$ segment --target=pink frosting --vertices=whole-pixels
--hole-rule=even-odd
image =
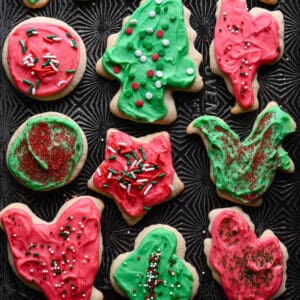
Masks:
[[[91,199],[84,198],[79,200],[66,209],[53,224],[33,224],[30,215],[23,210],[14,208],[6,210],[1,216],[0,220],[7,234],[10,248],[17,273],[25,280],[38,286],[43,292],[49,300],[70,299],[89,299],[91,294],[91,289],[99,267],[99,254],[100,214],[98,209]]]
[[[105,153],[105,159],[101,164],[93,176],[93,182],[97,189],[112,196],[124,211],[131,216],[136,217],[140,216],[153,206],[167,200],[171,193],[174,174],[171,153],[171,144],[169,139],[163,134],[154,138],[149,143],[142,143],[134,141],[130,136],[122,132],[113,132],[108,137]],[[133,150],[140,159],[135,159],[132,154]],[[143,159],[142,153],[139,149],[144,152],[145,159]],[[126,158],[125,155],[129,155],[130,159]],[[132,162],[128,166],[128,160]],[[113,169],[114,173],[110,172]]]
[[[16,28],[8,37],[8,54],[7,58],[11,75],[14,83],[17,88],[24,93],[36,96],[47,96],[56,94],[60,92],[68,86],[74,77],[74,72],[69,72],[69,70],[75,71],[78,67],[80,56],[79,41],[78,37],[69,33],[67,29],[59,25],[36,23],[26,23]],[[29,83],[24,82],[24,80],[30,81],[33,85],[32,89]],[[49,58],[51,64],[44,65]],[[37,58],[37,62],[32,62]],[[36,84],[38,79],[40,83]]]
[[[283,254],[278,240],[275,236],[262,238],[257,238],[255,234],[246,221],[239,213],[231,210],[226,210],[219,213],[214,219],[211,232],[212,238],[212,245],[209,257],[210,263],[219,275],[223,287],[228,299],[244,299],[261,300],[268,299],[277,293],[281,285],[283,278],[284,267]]]
[[[215,37],[214,44],[216,60],[220,70],[228,76],[233,88],[233,93],[236,100],[243,109],[249,109],[254,103],[254,96],[252,86],[252,82],[259,67],[263,64],[268,64],[274,62],[280,55],[280,50],[279,27],[278,22],[270,13],[261,13],[256,16],[251,15],[247,10],[246,1],[236,0],[222,0],[220,14],[215,29]]]

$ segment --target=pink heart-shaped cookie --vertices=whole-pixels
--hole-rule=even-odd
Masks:
[[[266,230],[261,237],[257,238],[254,231],[254,226],[247,215],[239,208],[233,207],[234,208],[217,209],[210,212],[209,217],[211,222],[209,228],[212,238],[205,240],[205,253],[207,257],[208,265],[212,269],[214,278],[221,284],[228,299],[255,299],[260,300],[273,298],[278,296],[285,291],[286,272],[286,262],[288,255],[286,248],[270,230]]]
[[[82,196],[66,202],[60,210],[53,222],[47,223],[35,216],[26,205],[17,203],[10,205],[0,213],[0,224],[7,234],[9,246],[9,260],[14,270],[21,279],[31,286],[41,290],[49,300],[66,299],[102,299],[102,294],[92,286],[100,265],[102,247],[100,233],[100,221],[103,204],[97,199],[87,196]]]

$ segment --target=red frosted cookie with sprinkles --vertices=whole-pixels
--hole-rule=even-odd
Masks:
[[[235,104],[230,111],[235,114],[256,110],[259,107],[258,96],[259,83],[257,79],[257,71],[262,65],[275,63],[281,58],[283,51],[283,46],[284,22],[282,13],[279,11],[270,11],[260,8],[255,7],[248,11],[246,0],[219,0],[217,4],[216,17],[217,20],[214,33],[214,39],[210,48],[210,64],[212,72],[223,77],[228,89],[235,99]]]
[[[173,122],[177,116],[176,108],[172,94],[175,90],[182,90],[188,92],[199,92],[203,86],[203,82],[198,70],[203,56],[195,50],[194,44],[196,34],[189,24],[190,11],[184,7],[181,0],[143,0],[131,16],[123,20],[123,26],[120,32],[109,36],[107,43],[107,48],[102,57],[97,63],[96,70],[98,74],[109,79],[117,79],[122,86],[110,103],[110,109],[112,113],[119,117],[139,122],[166,124]]]
[[[286,248],[274,234],[271,230],[267,230],[258,238],[255,233],[255,228],[248,215],[243,212],[239,207],[232,207],[212,210],[209,214],[210,223],[209,230],[211,234],[211,238],[204,239],[204,252],[207,258],[207,262],[212,271],[213,278],[221,284],[228,299],[232,300],[237,299],[245,299],[262,300],[273,299],[278,297],[285,292],[286,276],[288,253]]]
[[[43,292],[48,300],[75,300],[103,300],[103,294],[95,288],[93,284],[101,262],[102,248],[101,227],[100,223],[102,211],[104,207],[103,203],[98,199],[90,196],[81,196],[68,201],[62,206],[54,220],[49,223],[36,216],[26,205],[19,203],[14,203],[8,206],[0,212],[0,227],[6,232],[8,241],[8,255],[9,261],[14,271],[22,281],[30,287]]]
[[[110,129],[107,133],[105,156],[104,160],[97,169],[88,182],[89,188],[106,196],[114,199],[122,214],[127,223],[131,225],[136,223],[154,206],[175,197],[179,193],[183,190],[183,184],[178,177],[173,167],[169,134],[166,132],[161,132],[138,138],[134,138],[126,134],[115,129]]]
[[[4,44],[2,56],[4,69],[8,77],[14,86],[21,92],[32,98],[40,100],[53,100],[61,98],[70,93],[79,83],[83,76],[86,66],[86,50],[82,40],[78,34],[68,25],[60,20],[44,17],[35,17],[22,22],[14,28],[8,36]]]
[[[42,8],[48,4],[49,0],[23,0],[24,5],[28,7],[29,8],[33,9],[37,9]]]

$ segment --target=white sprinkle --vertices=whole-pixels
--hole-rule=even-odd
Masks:
[[[157,71],[156,74],[157,77],[162,78],[163,76],[163,72],[161,71]]]
[[[131,184],[128,184],[127,189],[127,193],[130,193],[131,188]]]
[[[27,63],[26,66],[31,67],[35,66],[34,65],[34,63]]]
[[[174,187],[171,183],[169,186],[169,188],[172,190],[170,191],[174,191]]]
[[[127,173],[128,170],[128,168],[127,164],[124,168],[124,169]]]
[[[112,174],[111,171],[107,177],[109,180],[112,176]]]
[[[50,61],[50,65],[55,72],[59,71],[58,70],[55,65],[51,62]]]
[[[156,81],[155,84],[156,88],[159,88],[157,89],[161,88],[162,84],[161,86],[161,81]]]
[[[165,47],[169,46],[170,43],[168,39],[164,39],[162,42],[162,43]]]
[[[150,11],[149,13],[149,17],[152,18],[154,18],[156,15],[155,11]]]
[[[152,34],[154,30],[153,29],[153,28],[150,27],[146,29],[147,33],[151,34],[151,32]]]
[[[42,58],[49,58],[50,59],[57,58],[56,55],[54,55],[48,54],[50,55],[47,54],[42,56],[44,57]]]
[[[135,25],[139,22],[138,21],[137,19],[132,19],[131,21],[130,19],[130,24]]]
[[[161,4],[162,2],[162,0],[155,0],[156,5],[157,4]]]
[[[32,57],[32,54],[29,54],[22,59],[23,61],[23,62],[27,60],[31,57]]]
[[[54,59],[50,60],[54,63],[60,64],[59,63],[59,61],[57,60]]]
[[[152,188],[152,184],[148,185],[148,186],[144,192],[144,195],[148,195],[147,194],[150,190]]]
[[[137,167],[141,162],[142,164],[142,159],[141,159],[137,162]]]
[[[40,33],[37,31],[32,31],[33,36],[34,35],[38,35]]]
[[[32,88],[32,95],[35,95],[36,93],[36,88]]]
[[[59,37],[56,37],[51,40],[56,41],[61,41],[63,39]]]
[[[143,169],[145,172],[150,172],[155,170],[155,168],[147,168]]]
[[[188,68],[187,70],[186,68],[186,72],[189,76],[190,75],[194,74],[194,69],[192,68]]]
[[[64,80],[62,80],[58,82],[57,86],[59,87],[67,82]]]
[[[136,166],[137,162],[137,160],[136,160],[132,163],[131,168],[134,168]]]
[[[29,57],[29,60],[32,64],[34,62],[33,57]]]
[[[142,166],[145,167],[149,167],[151,165],[147,163],[146,163]]]
[[[126,146],[126,143],[122,142],[118,142],[118,145],[122,146]]]
[[[148,92],[146,94],[146,98],[147,100],[151,100],[153,96],[152,93]]]
[[[69,42],[72,48],[74,46],[72,42],[72,40],[69,41]]]
[[[119,183],[119,184],[121,188],[126,190],[127,189],[125,185],[121,183]]]
[[[110,150],[112,153],[116,153],[116,151],[110,146],[107,147],[109,151]]]
[[[99,166],[96,171],[97,171],[98,176],[101,176],[101,172]]]
[[[141,57],[142,55],[142,51],[138,49],[135,51],[135,55],[138,57]]]
[[[147,61],[147,57],[144,55],[143,54],[140,58],[140,61],[143,63]]]
[[[130,173],[132,175],[133,179],[136,179],[136,176],[132,170]]]
[[[144,179],[138,179],[137,182],[139,183],[143,183],[148,181],[148,179],[146,178]]]
[[[32,70],[31,75],[33,75],[34,77],[35,73],[34,70],[33,72]]]

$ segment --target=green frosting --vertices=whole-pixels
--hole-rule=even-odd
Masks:
[[[34,190],[41,191],[60,187],[66,184],[73,172],[83,153],[83,142],[81,132],[79,126],[71,120],[55,116],[47,116],[31,117],[26,123],[24,130],[15,138],[9,149],[7,157],[8,168],[13,175],[26,186]]]
[[[115,46],[106,50],[103,56],[102,62],[106,71],[121,82],[122,90],[118,100],[118,106],[122,113],[134,120],[153,122],[162,118],[167,114],[167,110],[164,101],[165,88],[168,86],[172,88],[185,88],[191,85],[195,79],[196,75],[196,69],[192,60],[188,57],[189,45],[184,21],[183,8],[181,0],[147,0],[135,11],[128,21],[123,27],[116,42]],[[132,83],[138,83],[138,90],[132,87]],[[149,72],[153,72],[154,76],[149,76]]]
[[[40,1],[38,0],[29,0],[27,1],[31,4],[35,4]]]
[[[275,176],[276,169],[278,168],[284,171],[288,171],[293,164],[287,153],[280,145],[285,136],[295,131],[295,124],[292,118],[286,113],[281,110],[278,105],[269,105],[266,109],[261,112],[257,118],[250,135],[241,143],[239,136],[232,131],[228,125],[219,118],[212,116],[203,116],[198,118],[193,122],[193,126],[200,129],[207,143],[208,156],[211,162],[212,170],[217,189],[229,195],[242,203],[250,203],[258,199],[266,190]]]
[[[129,299],[143,300],[146,299],[158,299],[162,300],[167,299],[190,299],[194,279],[191,272],[176,254],[177,239],[174,233],[164,228],[156,228],[148,233],[143,239],[137,249],[128,255],[126,259],[119,265],[114,274],[114,279],[118,287],[122,289]],[[154,296],[157,298],[152,298]]]

